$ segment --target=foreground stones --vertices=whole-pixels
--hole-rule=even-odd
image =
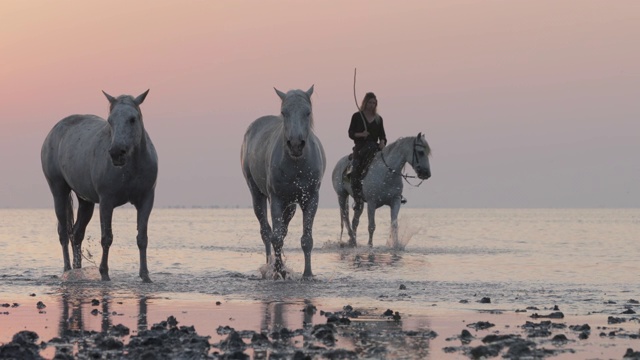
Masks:
[[[346,304],[340,312],[320,312],[327,322],[313,324],[304,322],[301,329],[276,327],[267,331],[238,330],[228,326],[219,326],[217,332],[221,340],[211,343],[211,336],[200,336],[193,326],[181,326],[174,315],[130,337],[130,329],[120,323],[102,331],[66,330],[58,337],[40,343],[38,334],[29,330],[16,333],[10,342],[0,347],[0,359],[43,359],[41,352],[54,350],[54,359],[315,359],[398,358],[416,359],[430,356],[434,350],[429,341],[439,336],[431,330],[406,331],[402,329],[401,314],[390,309],[377,314],[364,313]],[[556,308],[548,315],[533,314],[529,317],[533,320],[517,326],[517,333],[503,333],[493,323],[482,321],[467,324],[458,335],[445,340],[460,343],[459,347],[453,344],[442,349],[445,353],[456,353],[472,359],[493,358],[532,358],[539,359],[556,356],[561,353],[575,353],[571,346],[591,337],[623,338],[640,339],[640,335],[614,326],[627,321],[640,322],[637,317],[609,317],[607,326],[592,327],[588,324],[567,325],[563,314]],[[640,359],[640,351],[629,348],[619,355],[626,359]],[[300,310],[308,316],[317,313],[315,306],[309,304]]]
[[[180,326],[176,318],[170,315],[165,321],[152,325],[148,330],[140,330],[137,335],[130,336],[126,344],[124,340],[131,333],[126,326],[119,324],[111,327],[105,332],[66,330],[62,336],[38,343],[39,335],[31,331],[22,331],[14,335],[12,341],[0,347],[0,359],[43,359],[39,352],[50,347],[55,349],[54,359],[60,360],[71,359],[250,359],[248,352],[252,352],[252,359],[305,359],[320,358],[333,359],[378,358],[404,351],[405,355],[427,353],[428,340],[438,335],[431,331],[403,331],[397,312],[369,316],[377,317],[376,324],[389,323],[385,328],[372,330],[368,322],[353,322],[349,319],[356,319],[363,314],[347,305],[343,311],[334,313],[322,312],[328,321],[324,324],[304,324],[302,329],[281,328],[270,333],[247,330],[237,330],[228,326],[218,326],[217,333],[224,339],[216,343],[210,343],[210,336],[200,336],[193,326]],[[346,346],[340,347],[338,338],[351,340]],[[306,313],[316,309],[305,308]]]

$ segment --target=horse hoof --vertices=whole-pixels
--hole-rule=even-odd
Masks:
[[[315,281],[315,276],[313,274],[309,274],[307,275],[303,275],[302,280],[305,281]]]

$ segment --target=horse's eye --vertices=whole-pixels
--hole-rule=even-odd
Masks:
[[[418,150],[417,153],[419,156],[424,156],[425,152],[422,150]]]
[[[129,123],[132,124],[135,122],[135,117],[131,117],[130,119],[129,117]]]

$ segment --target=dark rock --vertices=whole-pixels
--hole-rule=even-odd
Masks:
[[[494,357],[498,356],[501,349],[501,347],[497,346],[486,346],[483,345],[472,348],[469,353],[473,358],[485,358]]]
[[[352,322],[346,317],[340,317],[336,315],[332,315],[327,318],[327,323],[330,323],[340,325],[348,325]]]
[[[240,336],[236,331],[232,331],[225,340],[221,341],[218,347],[226,352],[232,352],[243,351],[246,347],[246,345]]]
[[[563,334],[557,334],[552,338],[552,342],[567,342],[570,340]]]
[[[540,315],[536,313],[532,314],[530,317],[535,319],[538,318],[548,318],[559,319],[564,318],[564,314],[561,312],[554,312],[547,315]]]
[[[482,342],[486,344],[491,343],[503,341],[510,340],[517,337],[516,335],[511,334],[503,335],[492,334],[485,336],[482,340]]]
[[[608,324],[616,324],[626,322],[626,319],[624,318],[622,318],[610,316],[608,318]]]
[[[35,343],[39,338],[38,334],[32,331],[25,330],[19,332],[14,335],[11,342],[0,346],[0,359],[20,359],[29,360],[36,359],[38,360],[43,359],[39,354],[39,347]]]
[[[577,325],[569,326],[570,329],[574,331],[580,331],[578,332],[586,331],[590,331],[591,329],[589,325],[588,324],[585,324],[581,325]]]
[[[640,359],[640,352],[635,351],[631,348],[628,348],[625,353],[623,357],[625,359]]]
[[[252,337],[251,338],[251,343],[254,348],[257,347],[262,347],[271,346],[271,342],[270,341],[266,335],[262,333],[254,333]]]
[[[120,324],[118,324],[114,326],[109,330],[109,333],[115,336],[125,336],[130,334],[130,329],[124,325]]]
[[[482,299],[477,302],[481,303],[491,303],[491,299],[488,297],[483,297]]]
[[[227,335],[234,331],[235,331],[235,329],[226,325],[224,327],[222,326],[218,326],[218,328],[216,330],[217,334],[220,335]]]
[[[323,342],[327,346],[334,346],[336,341],[334,333],[335,333],[335,327],[331,324],[320,324],[314,326],[311,333],[315,338]]]
[[[459,337],[462,342],[463,343],[467,343],[471,342],[474,337],[473,336],[468,330],[464,329],[463,329]]]
[[[495,324],[488,322],[483,321],[479,321],[479,322],[468,324],[467,327],[473,328],[476,330],[482,330],[487,329],[491,327],[495,326]]]

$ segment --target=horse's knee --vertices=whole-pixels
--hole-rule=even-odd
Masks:
[[[301,246],[304,252],[310,252],[313,248],[313,239],[312,237],[307,235],[303,235],[301,238]]]
[[[137,245],[139,249],[146,249],[148,244],[148,236],[140,236],[140,234],[137,238]]]
[[[101,246],[104,248],[108,248],[112,245],[113,239],[113,235],[111,234],[105,234],[107,235],[103,235],[101,239]]]

